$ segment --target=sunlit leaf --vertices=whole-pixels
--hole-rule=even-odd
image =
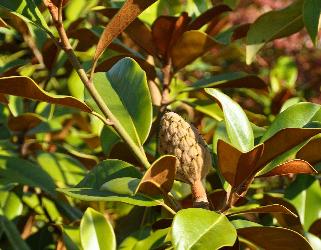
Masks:
[[[187,249],[212,250],[218,249],[225,246],[233,246],[237,236],[235,228],[233,226],[223,214],[219,214],[215,212],[197,208],[191,208],[179,211],[174,218],[171,232],[172,236],[172,243],[175,249],[183,250]]]
[[[248,152],[253,148],[254,144],[254,137],[252,128],[250,123],[244,111],[237,102],[233,101],[230,97],[215,89],[205,89],[205,91],[215,99],[220,105],[222,109],[224,114],[224,118],[228,135],[231,142],[235,147],[244,152]]]
[[[30,99],[47,102],[49,103],[61,105],[78,109],[86,112],[91,113],[92,111],[86,104],[79,100],[73,97],[69,96],[62,96],[56,95],[46,92],[39,87],[37,83],[34,82],[31,78],[22,76],[13,76],[9,77],[4,77],[0,78],[0,93],[11,95],[18,96]]]
[[[307,231],[314,221],[320,218],[321,210],[321,190],[320,185],[318,180],[311,176],[301,175],[302,176],[297,176],[296,180],[286,189],[285,193],[285,197],[295,206],[297,210],[302,224]]]
[[[154,162],[144,175],[137,188],[137,192],[144,193],[148,195],[152,195],[167,194],[171,190],[176,174],[176,162],[177,160],[175,156],[165,155],[160,158]]]
[[[89,250],[116,250],[116,238],[112,226],[108,220],[106,219],[104,215],[98,212],[91,208],[88,208],[84,214],[80,224],[80,236],[82,247]]]
[[[152,104],[145,73],[133,59],[129,58],[124,58],[117,62],[107,73],[100,72],[94,74],[94,83],[98,91],[101,95],[105,103],[111,112],[135,143],[139,146],[147,139],[151,127],[152,117]],[[97,112],[101,112],[97,105],[89,93],[85,90],[85,101]]]
[[[152,4],[158,0],[149,0],[151,1],[143,0],[127,0],[122,7],[118,12],[111,20],[107,25],[104,30],[97,45],[96,51],[93,60],[97,61],[104,51],[113,40],[115,38],[143,11]]]

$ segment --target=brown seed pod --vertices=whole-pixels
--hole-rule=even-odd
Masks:
[[[170,154],[174,155],[178,158],[176,178],[191,185],[194,202],[194,206],[204,206],[203,203],[206,203],[208,207],[208,202],[205,190],[203,186],[202,181],[206,176],[212,164],[211,154],[204,140],[195,127],[187,122],[180,116],[173,112],[168,112],[163,115],[160,124],[159,143],[158,147],[161,154]]]

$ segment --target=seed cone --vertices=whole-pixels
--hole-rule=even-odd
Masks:
[[[194,206],[199,206],[204,207],[204,203],[208,207],[208,202],[205,190],[203,186],[202,181],[206,176],[212,164],[211,154],[204,140],[195,127],[187,122],[179,115],[173,112],[168,112],[163,115],[160,124],[159,143],[158,147],[161,154],[170,154],[175,155],[178,159],[176,165],[177,169],[176,178],[191,185],[194,202]]]

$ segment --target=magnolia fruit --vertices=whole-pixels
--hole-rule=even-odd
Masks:
[[[175,178],[191,185],[191,188],[194,202],[194,206],[201,207],[208,207],[208,202],[205,190],[202,181],[206,176],[212,164],[211,154],[204,140],[195,127],[187,122],[180,116],[173,112],[167,112],[162,116],[160,124],[159,143],[158,147],[161,154],[168,154],[175,155],[178,160],[176,163],[177,172]]]

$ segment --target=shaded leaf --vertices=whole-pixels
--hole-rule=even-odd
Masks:
[[[179,17],[165,16],[161,16],[156,19],[152,26],[152,37],[154,42],[156,46],[157,52],[160,57],[164,59],[164,63],[167,65],[170,54],[172,48],[176,43],[177,41],[187,29],[187,25],[190,19],[185,11]]]
[[[311,233],[319,237],[321,237],[321,219],[317,219],[319,220],[314,221],[312,225],[310,226],[309,231]]]
[[[75,98],[70,96],[56,95],[46,92],[39,87],[37,83],[34,82],[31,78],[22,76],[13,76],[9,77],[4,77],[0,78],[0,93],[11,95],[18,96],[30,99],[47,102],[49,103],[61,105],[74,108],[79,109],[85,112],[91,113],[92,111],[86,104],[79,100]]]
[[[156,55],[156,49],[154,44],[151,30],[147,25],[137,18],[127,27],[125,31],[132,40],[140,47],[150,54],[154,56]]]
[[[310,37],[314,44],[316,44],[317,40],[317,36],[319,28],[319,23],[321,8],[321,2],[318,0],[304,0],[303,9],[303,20],[306,28],[310,36]]]
[[[201,28],[202,26],[206,24],[219,15],[225,12],[231,11],[231,8],[228,6],[224,4],[220,4],[209,9],[200,15],[191,22],[188,27],[189,30],[197,30]]]
[[[321,132],[321,129],[312,129],[290,128],[286,128],[279,131],[267,140],[264,143],[264,150],[262,156],[259,161],[258,165],[264,166],[273,159],[294,147],[314,136]],[[267,134],[265,133],[263,137]]]
[[[200,31],[194,30],[184,32],[180,38],[173,46],[171,50],[171,55],[173,66],[177,70],[182,68],[207,52],[213,47],[217,44],[213,39],[206,34]]]
[[[177,160],[175,156],[165,155],[156,160],[146,172],[143,177],[138,186],[136,192],[140,192],[149,195],[158,195],[167,194],[171,190],[176,174],[176,162]]]
[[[97,90],[101,95],[105,103],[111,112],[135,143],[139,146],[147,139],[151,127],[152,117],[152,104],[145,73],[133,59],[129,58],[124,58],[119,61],[106,73],[101,72],[95,73],[93,79]],[[85,94],[85,101],[97,112],[101,111],[86,89]]]
[[[235,228],[233,226],[223,214],[219,214],[214,212],[198,208],[192,208],[188,209],[180,210],[174,217],[171,233],[172,237],[172,243],[175,249],[191,249],[214,250],[226,246],[233,246],[237,237]]]
[[[321,138],[317,138],[315,139],[310,141],[303,147],[297,152],[296,157],[303,160],[307,161],[312,164],[315,164],[321,161],[321,153],[320,155],[321,149]]]
[[[232,73],[227,73],[216,75],[199,80],[194,83],[183,90],[184,91],[191,91],[200,89],[205,88],[215,87],[216,88],[247,88],[262,89],[266,89],[267,86],[265,82],[260,78],[255,75],[250,75],[246,73],[242,72],[230,72]]]
[[[259,145],[252,150],[246,153],[243,153],[227,143],[222,140],[219,140],[217,149],[218,153],[218,162],[221,174],[222,174],[227,182],[239,193],[245,191],[249,183],[246,183],[251,180],[260,169],[260,166],[257,165],[257,162],[261,155],[264,148],[263,144]]]
[[[106,26],[98,42],[93,61],[96,62],[111,42],[143,11],[152,4],[158,0],[127,0],[120,9],[117,13]]]
[[[9,220],[5,217],[4,216],[0,216],[0,228],[6,235],[11,245],[14,250],[30,250],[30,248],[26,243],[21,237],[19,232],[16,226],[13,222]]]
[[[280,213],[274,213],[272,214],[276,219],[280,226],[291,229],[297,232],[302,234],[303,233],[303,229],[296,208],[288,201],[287,200],[280,197],[269,195],[271,194],[264,194],[263,200],[263,204],[266,205],[272,205],[277,204],[281,205],[285,207],[292,212],[292,213],[297,215],[296,217],[291,215]]]
[[[312,248],[308,242],[303,236],[296,232],[285,228],[275,227],[249,227],[245,228],[241,228],[237,230],[238,236],[243,238],[254,244],[256,246],[264,249],[275,250],[281,249],[284,250],[303,249],[308,250],[312,250]]]
[[[320,218],[321,210],[321,190],[319,181],[314,178],[315,177],[304,175],[299,175],[294,182],[292,182],[290,186],[285,190],[285,198],[289,200],[296,208],[302,224],[305,230],[308,230],[314,221]]]
[[[280,213],[290,215],[296,217],[298,216],[285,207],[281,205],[277,204],[272,204],[274,205],[269,205],[265,206],[257,207],[251,209],[247,209],[239,211],[233,212],[226,214],[229,216],[242,214],[255,213]]]
[[[55,184],[49,175],[43,170],[38,166],[28,161],[23,159],[5,156],[0,156],[0,176],[17,183],[21,185],[27,185],[33,187],[39,187],[45,192],[55,197]]]
[[[38,115],[33,113],[24,113],[24,114],[14,117],[9,117],[8,122],[8,128],[12,131],[16,132],[23,131],[25,132],[37,126],[42,122],[45,120],[45,119]]]
[[[299,0],[284,9],[271,11],[266,13],[262,15],[251,25],[247,35],[246,61],[249,65],[254,59],[256,54],[264,45],[266,43],[272,40],[283,37],[288,36],[299,31],[303,27],[302,12],[302,7],[303,1]]]
[[[238,103],[234,101],[229,97],[221,92],[215,89],[205,89],[206,93],[213,97],[220,105],[222,109],[224,114],[224,118],[228,135],[231,142],[235,147],[244,152],[248,152],[253,148],[254,144],[254,137],[252,128],[250,123],[245,113]]]
[[[91,208],[88,208],[84,214],[80,224],[80,234],[81,244],[84,249],[93,250],[116,250],[116,240],[113,228],[109,221],[104,217],[104,215],[98,212]]]
[[[258,176],[262,177],[266,177],[283,175],[296,174],[316,174],[317,172],[308,162],[301,160],[296,159],[284,163],[277,166],[273,169],[265,174],[261,175]]]

